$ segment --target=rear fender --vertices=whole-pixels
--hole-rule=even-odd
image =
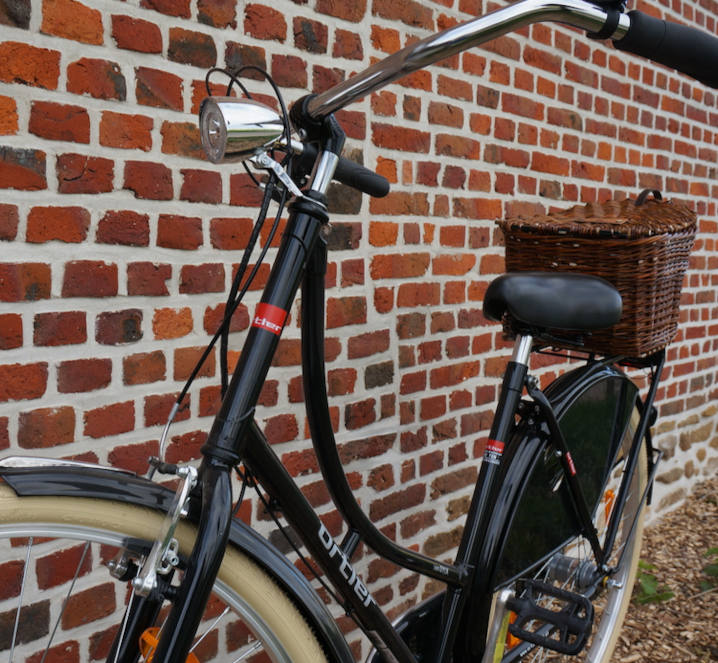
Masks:
[[[14,457],[0,460],[0,477],[20,496],[49,496],[78,497],[113,500],[167,512],[175,494],[169,489],[128,472],[86,463],[51,459]],[[353,657],[333,618],[303,575],[272,545],[243,522],[233,519],[229,541],[271,576],[291,598],[318,635],[331,660],[346,663],[354,663]]]

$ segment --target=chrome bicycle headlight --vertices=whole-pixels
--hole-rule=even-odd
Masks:
[[[214,163],[230,160],[243,161],[275,145],[284,132],[284,124],[280,115],[273,109],[253,100],[228,97],[208,97],[201,103],[199,120],[202,145],[207,156]]]

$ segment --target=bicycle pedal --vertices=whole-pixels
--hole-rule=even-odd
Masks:
[[[591,601],[586,597],[537,580],[523,580],[521,595],[510,598],[507,602],[507,607],[516,614],[516,619],[509,627],[509,633],[521,640],[567,655],[577,655],[584,647],[591,633],[593,621],[594,611]]]

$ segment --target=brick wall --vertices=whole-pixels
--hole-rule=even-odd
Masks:
[[[715,318],[718,122],[717,95],[693,81],[585,38],[570,29],[536,26],[421,71],[340,113],[352,153],[393,181],[393,193],[378,201],[336,191],[327,312],[328,381],[335,427],[349,476],[367,510],[392,536],[429,554],[447,558],[455,545],[486,435],[508,345],[481,314],[482,295],[491,279],[503,269],[503,249],[493,219],[573,203],[627,196],[649,186],[688,203],[698,212],[700,231],[683,297],[682,321],[660,393],[657,443],[668,453],[655,498],[659,511],[680,500],[696,479],[718,468],[714,374],[718,334]],[[477,0],[312,0],[272,3],[220,0],[0,0],[0,446],[14,452],[82,458],[145,472],[173,400],[221,316],[223,298],[252,224],[259,196],[241,169],[211,166],[200,154],[196,117],[207,67],[252,63],[268,68],[291,102],[309,90],[320,91],[415,39],[493,8]],[[299,332],[295,307],[257,414],[275,448],[337,536],[337,520],[307,441],[299,368]],[[218,361],[211,355],[172,431],[168,457],[172,461],[196,459],[218,400]],[[378,601],[397,613],[431,588],[382,562],[358,562]],[[641,4],[645,11],[717,32],[715,1]],[[257,294],[256,288],[234,320],[232,344],[234,361]],[[564,368],[550,359],[535,366],[545,381]],[[257,504],[249,501],[242,514],[265,530]]]

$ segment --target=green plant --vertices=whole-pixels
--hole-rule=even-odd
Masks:
[[[704,574],[709,577],[700,581],[700,588],[702,592],[710,591],[718,587],[718,547],[711,547],[704,555],[704,557],[712,559],[702,570]]]
[[[658,602],[663,602],[673,598],[674,594],[665,584],[661,584],[655,575],[650,572],[656,569],[655,565],[639,560],[639,568],[637,578],[636,590],[633,599],[636,603],[643,604]]]

